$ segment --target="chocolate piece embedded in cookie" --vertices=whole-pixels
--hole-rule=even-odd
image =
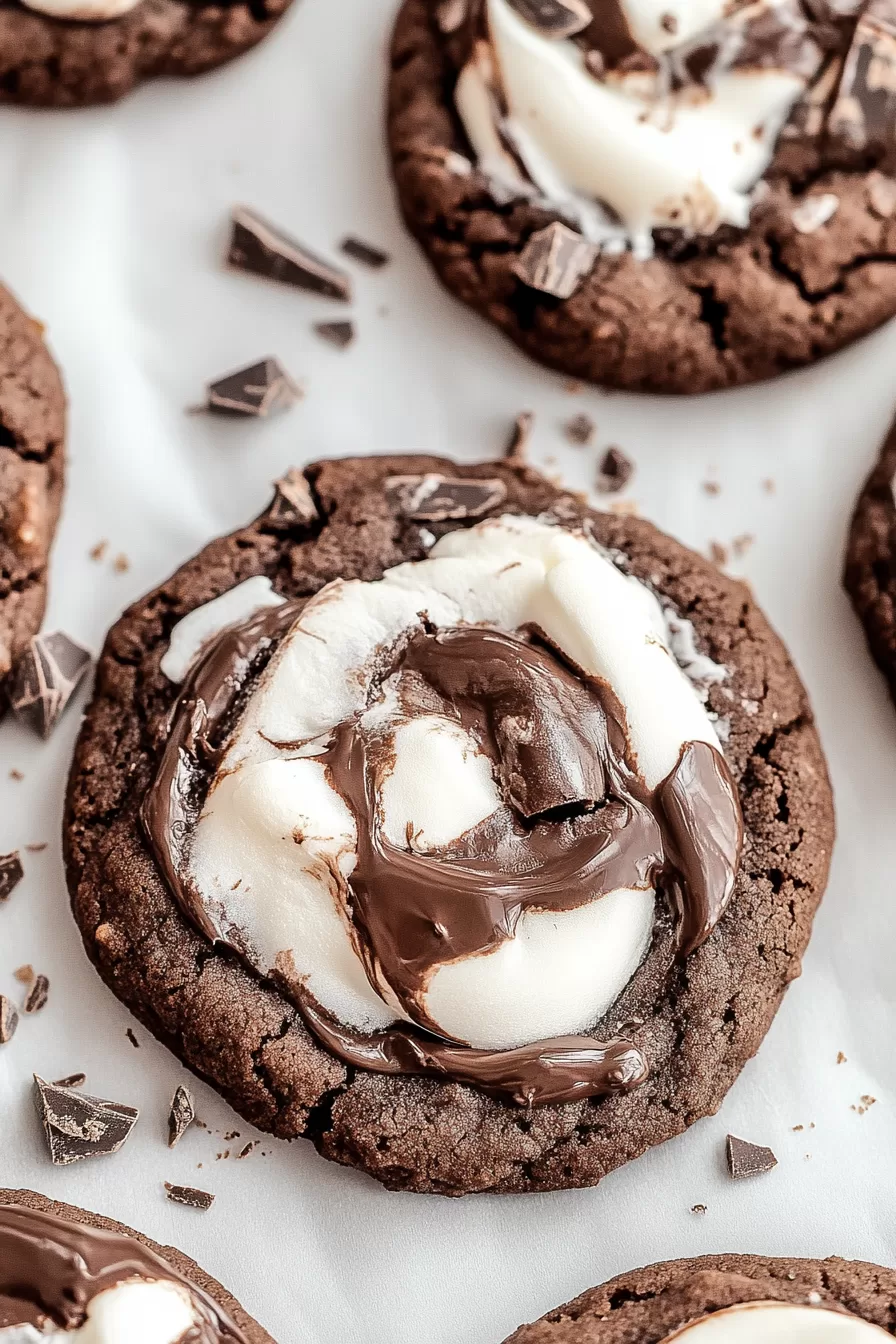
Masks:
[[[848,538],[845,563],[844,583],[864,630],[872,656],[887,680],[892,697],[896,702],[896,423],[883,443],[879,459],[866,481],[856,504]]]
[[[432,458],[371,458],[319,464],[306,472],[318,516],[307,528],[278,528],[267,514],[186,566],[112,631],[71,775],[66,824],[67,862],[75,914],[96,967],[139,1017],[264,1129],[312,1138],[325,1155],[364,1168],[390,1185],[449,1193],[584,1185],[714,1109],[762,1038],[802,954],[825,880],[832,833],[829,786],[805,695],[783,649],[742,587],[644,522],[596,513],[525,467],[500,461],[474,469]],[[127,772],[112,766],[99,792],[86,767],[98,742],[130,725],[135,733]],[[141,674],[119,701],[114,649],[141,649]],[[787,954],[773,961],[758,952],[772,931]],[[276,870],[281,901],[256,900]],[[785,780],[791,814],[783,828],[776,799]]]

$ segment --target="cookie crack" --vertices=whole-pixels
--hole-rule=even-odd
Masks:
[[[845,290],[847,277],[869,265],[896,263],[896,254],[889,252],[869,252],[853,258],[838,268],[838,279],[832,284],[821,289],[814,290],[808,286],[800,270],[787,262],[784,257],[782,241],[772,233],[766,238],[770,263],[775,272],[792,285],[802,300],[809,306],[814,307]]]

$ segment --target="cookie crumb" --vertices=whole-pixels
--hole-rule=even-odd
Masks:
[[[737,557],[742,557],[751,548],[755,541],[754,535],[749,533],[743,533],[735,537],[731,544],[733,554]]]
[[[712,540],[709,544],[709,554],[712,561],[719,567],[725,566],[728,562],[729,557],[728,550],[722,543]]]
[[[836,1062],[838,1065],[847,1062],[847,1057],[842,1051],[838,1051]]]
[[[42,843],[28,844],[25,847],[27,852],[36,854],[43,852],[47,849],[47,842],[40,842]]]
[[[762,483],[762,487],[765,492],[769,494],[775,493],[776,489],[776,484],[773,478],[765,478]]]
[[[695,1204],[691,1210],[692,1213],[700,1215],[704,1215],[707,1211],[707,1206],[704,1204]]]
[[[130,568],[130,559],[123,553],[119,553],[115,558],[113,562],[113,569],[119,574],[127,572]]]
[[[523,411],[516,416],[504,452],[505,460],[521,463],[527,461],[532,432],[535,420],[535,414],[531,411]]]
[[[705,493],[710,496],[718,496],[721,492],[721,484],[715,480],[707,480],[702,483],[702,488]]]
[[[605,452],[599,466],[598,477],[596,482],[598,491],[602,493],[615,493],[623,489],[632,477],[634,470],[634,464],[622,451],[618,446],[612,445]]]
[[[96,562],[101,562],[104,558],[108,549],[109,543],[107,539],[102,539],[89,549],[88,555],[90,559]]]
[[[27,985],[31,984],[35,978],[35,973],[33,967],[29,964],[25,964],[15,969],[14,976],[19,982]]]
[[[14,768],[9,770],[9,779],[16,781],[22,781],[24,778],[24,774],[17,769]]]
[[[571,418],[565,423],[564,432],[568,441],[576,446],[586,446],[592,443],[596,433],[596,424],[590,416],[583,412]]]

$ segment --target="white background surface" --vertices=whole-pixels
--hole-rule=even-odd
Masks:
[[[50,1004],[0,1051],[0,1185],[28,1186],[123,1219],[160,1240],[175,1242],[223,1280],[283,1344],[499,1342],[511,1329],[611,1274],[655,1259],[717,1251],[853,1256],[896,1263],[893,1180],[896,1175],[896,914],[894,910],[896,719],[839,584],[844,533],[854,498],[893,411],[896,328],[878,334],[823,366],[754,390],[677,402],[588,392],[575,397],[441,292],[396,217],[382,144],[381,109],[391,0],[302,0],[263,49],[205,80],[145,88],[116,109],[57,115],[0,110],[0,273],[47,326],[72,398],[68,494],[55,552],[48,628],[62,627],[96,648],[118,612],[213,536],[247,520],[266,502],[269,481],[290,464],[341,453],[437,451],[472,460],[496,453],[517,410],[538,411],[534,458],[579,486],[592,482],[598,449],[617,442],[639,465],[629,492],[646,515],[699,549],[749,531],[757,541],[740,566],[793,651],[814,699],[837,790],[840,833],[833,874],[805,966],[756,1061],[750,1063],[719,1114],[592,1189],[540,1197],[443,1199],[387,1193],[366,1177],[322,1162],[308,1144],[267,1141],[244,1161],[214,1159],[257,1136],[200,1083],[191,1083],[212,1136],[194,1128],[172,1154],[163,1143],[169,1098],[187,1073],[135,1023],[139,1052],[124,1037],[131,1020],[88,966],[68,910],[58,841],[65,774],[78,723],[75,709],[46,746],[9,721],[0,728],[0,852],[47,841],[45,852],[25,855],[28,875],[0,916],[0,992],[22,993],[11,972],[25,961],[51,976]],[[395,260],[383,273],[357,271],[358,344],[339,353],[313,335],[310,323],[342,314],[342,307],[221,268],[226,212],[236,200],[254,205],[328,253],[348,230],[388,247]],[[52,1078],[84,1068],[91,1091],[141,1106],[141,1121],[121,1154],[61,1170],[50,1167],[29,1095],[32,1069]],[[276,422],[242,424],[184,415],[208,379],[271,352],[307,385],[307,400]],[[734,1185],[723,1172],[726,1131],[774,1146],[781,1163],[771,1176]],[[218,1196],[205,1215],[165,1202],[163,1180],[198,1183]],[[559,426],[580,409],[599,422],[598,448],[567,446]],[[103,564],[87,557],[101,537],[111,544]],[[878,1100],[863,1116],[850,1109],[866,1093]],[[122,575],[110,563],[120,551],[132,562]],[[700,488],[711,477],[723,487],[715,498]]]

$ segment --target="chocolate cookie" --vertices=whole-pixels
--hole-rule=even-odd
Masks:
[[[0,102],[47,107],[80,107],[116,101],[145,80],[161,76],[193,76],[224,64],[261,42],[287,10],[292,0],[236,0],[215,5],[193,0],[43,0],[30,6],[22,0],[0,0]]]
[[[893,492],[896,475],[896,425],[885,439],[879,460],[867,480],[857,502],[849,533],[844,576],[844,583],[864,628],[871,653],[887,680],[896,700],[896,497]]]
[[[255,1124],[283,1138],[309,1137],[326,1157],[364,1169],[392,1188],[449,1193],[541,1190],[586,1185],[716,1109],[746,1060],[756,1051],[801,960],[826,879],[833,836],[831,789],[807,697],[783,647],[743,587],[643,521],[598,513],[528,468],[506,462],[469,467],[423,456],[322,462],[282,479],[269,510],[244,530],[214,542],[122,617],[108,637],[71,772],[64,828],[74,915],[98,972],[146,1026]]]
[[[46,602],[49,552],[59,513],[63,482],[65,423],[65,398],[59,374],[42,339],[40,324],[25,314],[7,291],[0,287],[0,686],[31,637],[39,630]]]
[[[896,1304],[896,1272],[870,1263],[832,1258],[822,1260],[771,1258],[748,1255],[711,1255],[693,1259],[664,1262],[620,1275],[515,1332],[506,1344],[630,1344],[659,1344],[673,1339],[681,1344],[734,1344],[760,1338],[813,1339],[822,1344],[873,1344],[891,1334]]]
[[[817,360],[874,328],[896,312],[896,181],[896,98],[872,72],[896,65],[888,0],[744,5],[594,4],[580,0],[404,0],[393,36],[388,121],[394,173],[404,218],[449,290],[509,335],[527,354],[563,373],[628,390],[696,393],[753,382]]]
[[[201,1340],[203,1344],[274,1344],[269,1335],[221,1285],[178,1249],[158,1245],[145,1236],[115,1221],[25,1190],[0,1190],[0,1329],[20,1325],[51,1332],[54,1340],[64,1337],[56,1331],[78,1332],[88,1321],[92,1339],[115,1341],[129,1336],[128,1317],[139,1320],[141,1337],[163,1344],[176,1337]]]

